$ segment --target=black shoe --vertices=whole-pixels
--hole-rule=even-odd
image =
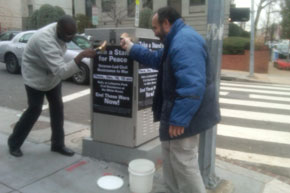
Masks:
[[[73,151],[70,149],[64,146],[65,147],[51,147],[51,151],[59,153],[66,156],[73,156],[74,155],[74,151]]]
[[[13,149],[9,148],[9,152],[12,156],[19,157],[23,156],[23,154],[21,150],[19,149]]]

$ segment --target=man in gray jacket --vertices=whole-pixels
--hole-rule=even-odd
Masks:
[[[25,87],[28,99],[28,107],[19,120],[8,140],[9,151],[12,156],[19,157],[23,155],[23,154],[20,148],[40,115],[41,114],[44,97],[46,96],[49,104],[52,134],[51,139],[51,151],[57,152],[66,156],[73,156],[74,152],[66,147],[64,143],[64,117],[62,96],[61,89],[61,83],[63,79],[67,79],[80,70],[78,66],[83,58],[87,57],[91,58],[95,56],[96,52],[92,49],[88,49],[81,52],[71,61],[67,63],[64,60],[64,55],[66,51],[66,43],[71,41],[76,33],[76,23],[72,17],[66,15],[59,19],[57,23],[50,24],[38,30],[30,39],[24,51],[22,62],[22,73],[24,80]]]

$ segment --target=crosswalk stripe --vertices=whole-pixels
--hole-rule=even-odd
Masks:
[[[266,94],[281,95],[290,96],[290,92],[283,92],[275,91],[263,90],[259,90],[251,89],[241,88],[229,87],[221,86],[220,88],[221,90],[232,91],[248,92],[246,93],[250,92],[255,93],[262,93]]]
[[[273,90],[281,90],[290,91],[290,87],[286,88],[287,87],[272,86],[273,85],[269,86],[260,85],[244,84],[239,84],[231,83],[221,82],[220,85],[225,86],[243,87],[252,88],[270,89]]]
[[[90,94],[90,89],[84,89],[86,90],[79,91],[79,92],[64,96],[63,99],[64,104],[66,102],[68,102],[86,95]],[[42,110],[45,110],[49,108],[49,106],[50,105],[46,104],[44,106],[43,104]]]
[[[278,109],[289,110],[290,112],[290,105],[284,104],[272,103],[266,102],[262,102],[247,100],[232,99],[224,98],[220,98],[219,101],[220,103],[225,104],[229,104],[245,106],[258,107],[269,108],[274,109]]]
[[[255,163],[259,164],[263,164],[273,166],[277,166],[281,167],[290,168],[290,160],[289,158],[285,158],[273,156],[264,155],[252,153],[248,153],[239,151],[227,150],[229,149],[216,148],[216,154],[220,156],[225,157],[229,159],[239,160],[242,161]]]
[[[227,117],[237,118],[251,120],[263,121],[268,122],[283,123],[290,124],[290,116],[288,115],[277,114],[269,113],[256,112],[240,110],[233,110],[231,109],[221,108],[221,115]]]
[[[229,92],[224,92],[220,91],[219,94],[221,96],[225,96],[229,94]]]
[[[270,100],[284,102],[290,102],[290,98],[288,97],[283,97],[271,96],[261,95],[251,94],[250,93],[249,98],[256,99],[261,99]]]
[[[234,118],[238,118],[242,120],[255,121],[270,123],[274,125],[278,123],[290,124],[290,87],[275,85],[264,85],[240,84],[224,82],[221,83],[220,91],[232,93],[243,92],[249,96],[249,99],[231,98],[224,97],[220,94],[220,104],[230,104],[225,108],[220,108],[222,117]],[[270,130],[264,129],[262,128],[250,127],[237,126],[224,122],[218,125],[217,134],[218,136],[229,137],[239,140],[251,140],[255,141],[259,144],[268,143],[272,143],[278,146],[285,145],[290,146],[290,132]],[[237,150],[231,150],[230,146],[228,149],[220,148],[216,148],[216,154],[223,157],[236,160],[243,161],[254,164],[262,164],[272,166],[284,167],[290,169],[290,158],[267,155],[263,155],[263,153],[253,153],[243,152],[243,149]],[[231,105],[236,105],[243,106],[244,108],[248,107],[265,108],[266,110],[262,112],[258,112],[258,110],[253,111],[232,109]],[[267,109],[284,110],[289,110],[289,113],[280,114],[272,113],[267,113]]]
[[[250,128],[237,126],[221,124],[218,124],[217,134],[220,136],[231,137],[258,141],[269,142],[290,145],[290,134],[289,132],[277,131],[268,130],[256,128]]]

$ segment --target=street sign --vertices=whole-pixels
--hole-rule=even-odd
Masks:
[[[92,24],[94,25],[98,25],[98,8],[95,6],[93,6],[92,9]]]

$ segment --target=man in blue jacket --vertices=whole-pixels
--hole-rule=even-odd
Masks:
[[[185,24],[176,10],[170,7],[165,7],[158,10],[152,19],[152,27],[155,34],[164,44],[164,49],[152,52],[142,46],[132,43],[129,38],[124,37],[121,41],[121,46],[129,52],[129,56],[139,62],[148,66],[159,70],[154,98],[152,107],[155,121],[160,121],[160,138],[162,147],[163,161],[163,173],[168,192],[173,193],[205,193],[206,191],[200,172],[198,162],[198,147],[199,139],[197,134],[214,126],[220,120],[220,116],[215,87],[215,73],[208,59],[208,55],[204,39],[193,29]]]

